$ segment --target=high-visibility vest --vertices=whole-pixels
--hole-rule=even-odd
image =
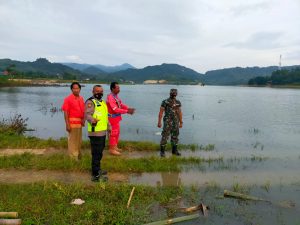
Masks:
[[[88,124],[88,132],[106,131],[107,130],[108,122],[108,111],[106,103],[103,100],[101,101],[94,99],[90,99],[94,104],[94,112],[92,116],[94,118],[98,120],[96,126],[92,126],[92,125],[89,121]]]

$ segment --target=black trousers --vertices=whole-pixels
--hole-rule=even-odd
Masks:
[[[90,140],[91,147],[92,163],[91,161],[92,171],[92,175],[95,176],[99,175],[99,170],[101,169],[101,165],[100,161],[101,161],[103,155],[103,151],[105,147],[105,142],[106,136],[89,136]]]

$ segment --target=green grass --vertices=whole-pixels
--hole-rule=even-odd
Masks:
[[[33,149],[44,148],[48,148],[67,149],[67,138],[61,138],[56,140],[51,138],[47,139],[42,139],[35,137],[29,137],[22,135],[18,135],[12,132],[0,132],[0,149],[9,148],[14,148],[27,149],[31,148]],[[119,147],[126,150],[143,151],[157,151],[160,149],[160,145],[156,143],[144,141],[119,141]],[[195,150],[197,149],[206,151],[210,151],[214,149],[214,145],[210,144],[206,146],[199,146],[194,144],[188,145],[182,145],[182,144],[177,147],[182,150]],[[90,144],[88,140],[84,140],[82,144],[82,149],[86,149],[90,148]],[[170,144],[167,146],[167,150],[171,148]],[[0,129],[1,131],[1,126]]]
[[[86,186],[82,184],[75,184],[69,185],[58,183],[47,183],[41,183],[16,185],[10,184],[0,184],[0,211],[17,211],[24,225],[35,224],[58,224],[62,225],[67,224],[141,224],[158,219],[153,215],[153,211],[157,210],[157,205],[164,204],[170,200],[175,198],[182,193],[181,187],[169,187],[158,188],[142,186],[136,186],[130,207],[126,208],[127,203],[132,187],[131,185],[121,184],[109,184],[101,183],[90,186]],[[79,197],[86,202],[82,205],[71,205],[70,202]]]
[[[210,163],[215,161],[219,162],[223,160],[222,158],[210,159],[206,159],[195,157],[183,158],[185,157],[176,157],[162,158],[153,156],[145,158],[125,158],[121,157],[105,156],[101,162],[102,168],[111,172],[152,172],[175,171],[181,171],[183,165],[200,165],[204,163]],[[91,158],[90,154],[83,154],[82,159],[78,162],[69,158],[68,156],[62,153],[62,154],[39,155],[35,155],[27,153],[23,153],[25,154],[0,157],[0,168],[3,169],[11,168],[20,169],[54,170],[71,171],[89,171],[90,169]]]

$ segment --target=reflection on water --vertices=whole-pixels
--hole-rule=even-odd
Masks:
[[[201,145],[215,144],[217,150],[225,153],[229,151],[246,152],[250,155],[252,151],[258,151],[277,154],[288,154],[292,152],[297,152],[300,145],[300,103],[300,90],[294,89],[276,89],[266,88],[195,86],[182,85],[176,87],[179,92],[179,98],[182,103],[184,126],[180,131],[180,143],[187,144],[193,143]],[[19,113],[29,118],[28,126],[37,131],[31,134],[44,138],[52,137],[59,138],[66,135],[63,114],[60,110],[63,100],[70,92],[69,87],[19,87],[15,88],[0,88],[0,94],[1,116],[8,117],[12,114]],[[136,108],[136,114],[132,116],[124,115],[121,124],[121,140],[139,140],[159,142],[161,129],[157,128],[157,117],[161,101],[168,97],[169,89],[175,87],[171,85],[132,85],[121,85],[121,91],[120,96],[125,103]],[[91,94],[93,84],[89,84],[82,88],[81,93],[86,100]],[[104,96],[109,93],[109,85],[104,85]],[[86,132],[84,128],[84,138],[86,138]],[[147,93],[143,90],[147,87]]]
[[[48,104],[42,104],[40,108],[37,111],[41,112],[44,116],[50,115],[52,117],[56,114],[63,114],[62,110],[60,106],[54,106],[54,104],[52,103]]]
[[[179,186],[181,185],[181,181],[180,174],[179,172],[161,172],[161,181],[159,180],[156,185],[157,187],[166,186]]]

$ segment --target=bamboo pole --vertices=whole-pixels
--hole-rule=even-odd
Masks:
[[[132,198],[134,193],[135,187],[133,187],[129,198],[127,204],[127,208],[129,208],[131,201]]]
[[[226,190],[224,190],[224,197],[228,197],[237,198],[244,200],[262,201],[267,202],[280,207],[287,208],[291,208],[295,207],[295,203],[293,201],[285,200],[287,201],[282,201],[278,203],[273,202],[269,200],[264,199],[239,193]]]
[[[21,225],[21,221],[22,223],[21,219],[0,219],[0,225]]]
[[[16,212],[0,212],[0,218],[4,218],[2,217],[7,218],[17,218],[18,217],[18,213]]]
[[[244,194],[240,193],[227,190],[224,190],[224,197],[231,197],[240,199],[245,200],[261,201],[270,202],[270,201],[260,198]]]
[[[204,216],[207,216],[208,215],[208,211],[210,208],[210,207],[205,205],[202,203],[201,202],[198,206],[194,206],[186,208],[180,208],[181,211],[187,213],[193,212],[199,210],[203,213]]]
[[[195,214],[194,214],[186,216],[179,217],[165,220],[159,221],[154,222],[146,224],[144,225],[159,225],[172,224],[176,223],[190,220],[195,219],[201,216],[199,215],[201,214],[197,213]]]

